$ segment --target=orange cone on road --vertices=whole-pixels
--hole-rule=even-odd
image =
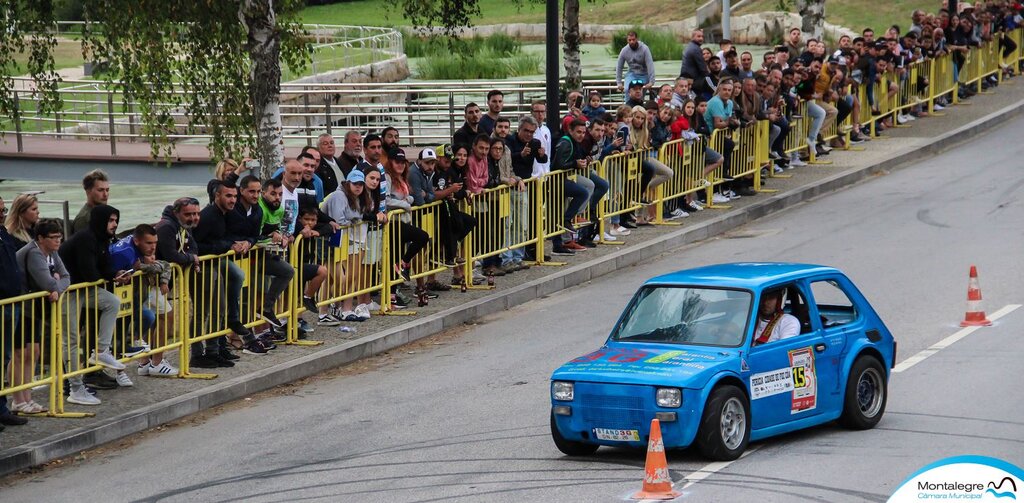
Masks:
[[[988,319],[981,305],[982,297],[976,266],[972,265],[970,271],[967,300],[967,308],[965,318],[960,324],[962,327],[975,326],[989,326],[993,323]]]
[[[681,494],[673,490],[671,477],[668,470],[666,456],[658,419],[653,419],[651,424],[648,448],[645,467],[645,475],[641,491],[633,495],[631,499],[648,499],[665,500],[677,498]]]

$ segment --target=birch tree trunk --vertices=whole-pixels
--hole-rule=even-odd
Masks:
[[[248,41],[247,48],[252,61],[249,95],[252,103],[257,135],[257,155],[262,165],[261,178],[269,178],[273,171],[284,164],[284,152],[280,106],[281,65],[280,61],[281,45],[281,34],[278,28],[274,9],[273,0],[243,0],[239,13],[240,20],[247,28]]]
[[[825,0],[796,0],[796,4],[799,13],[802,19],[802,25],[801,30],[806,34],[810,34],[814,38],[821,40],[825,31],[823,27],[825,16]]]
[[[564,0],[563,25],[563,41],[564,65],[566,72],[566,89],[571,90],[577,90],[582,88],[582,81],[580,57],[580,39],[579,16],[580,0]]]

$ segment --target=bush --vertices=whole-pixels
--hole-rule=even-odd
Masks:
[[[426,80],[461,80],[484,79],[501,79],[539,73],[541,58],[536,55],[521,53],[505,57],[501,54],[486,48],[478,52],[469,55],[458,53],[436,54],[430,54],[420,61],[417,68],[417,77]]]
[[[522,53],[522,43],[505,34],[493,34],[487,37],[473,37],[465,39],[450,39],[442,36],[420,37],[414,34],[405,33],[405,52],[409,58],[423,58],[417,65],[417,76],[422,79],[433,80],[499,79],[539,73],[542,58],[536,55]]]
[[[672,33],[666,31],[647,29],[636,27],[631,29],[637,32],[639,40],[648,46],[655,61],[670,60],[680,60],[683,46]],[[620,30],[614,34],[608,50],[609,54],[617,57],[622,48],[626,45],[627,34],[630,30]]]

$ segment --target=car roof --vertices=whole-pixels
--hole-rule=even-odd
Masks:
[[[688,285],[740,288],[755,290],[782,282],[822,273],[839,273],[837,269],[831,267],[811,264],[771,262],[745,262],[735,263],[719,264],[678,271],[649,279],[645,284]]]

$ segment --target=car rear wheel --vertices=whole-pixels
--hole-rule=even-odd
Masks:
[[[740,389],[731,385],[724,385],[715,389],[710,396],[703,412],[696,442],[699,450],[704,456],[717,461],[727,461],[737,459],[743,452],[749,443],[750,431],[749,408],[746,397]]]
[[[880,421],[885,409],[887,398],[887,383],[884,369],[881,363],[875,358],[871,356],[861,356],[854,363],[849,375],[846,387],[843,412],[839,420],[842,425],[852,429],[863,430],[872,428]]]
[[[570,456],[583,456],[590,455],[596,452],[599,446],[598,445],[590,444],[568,440],[563,437],[560,432],[555,421],[553,412],[550,417],[550,426],[552,438],[557,448],[563,453]]]

